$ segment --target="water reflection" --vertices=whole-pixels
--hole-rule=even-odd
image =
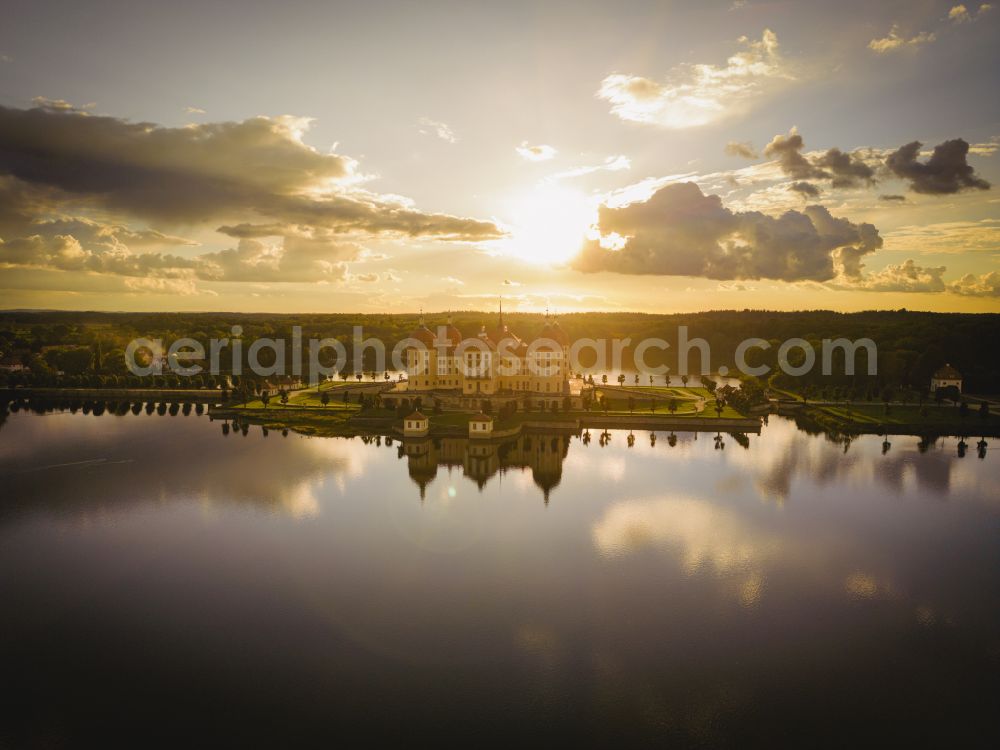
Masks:
[[[295,437],[290,440],[266,440],[266,428],[246,426],[249,439],[236,442],[221,440],[207,420],[165,425],[155,416],[110,421],[103,419],[95,420],[58,412],[41,418],[15,414],[17,435],[0,435],[0,471],[6,482],[5,502],[0,505],[0,521],[19,514],[43,511],[83,518],[112,511],[128,512],[141,504],[156,504],[176,499],[196,499],[206,510],[221,504],[239,503],[271,512],[303,517],[318,513],[317,489],[343,475],[359,475],[368,456],[363,446],[349,441],[318,441]]]
[[[425,499],[427,487],[437,477],[439,466],[450,470],[457,467],[482,490],[492,477],[501,476],[511,469],[530,470],[535,485],[542,490],[545,504],[549,502],[550,493],[561,481],[563,464],[569,448],[570,436],[565,434],[543,434],[523,434],[511,440],[486,442],[464,438],[429,438],[421,440],[406,440],[400,447],[400,455],[406,457],[409,476],[419,487],[421,500]]]
[[[65,744],[102,732],[108,704],[118,707],[123,727],[161,726],[163,706],[170,706],[178,732],[190,737],[189,720],[256,741],[287,745],[289,729],[330,738],[345,728],[365,732],[366,744],[412,736],[413,731],[517,733],[599,742],[652,741],[739,746],[763,736],[809,745],[820,725],[833,745],[890,726],[895,737],[963,745],[991,732],[1000,656],[1000,503],[1000,477],[990,461],[959,457],[957,438],[933,441],[904,436],[858,438],[848,443],[803,433],[789,420],[772,417],[760,435],[608,431],[591,435],[528,434],[494,443],[457,438],[403,441],[378,435],[324,440],[211,420],[132,404],[95,414],[9,412],[0,434],[0,601],[0,660],[19,695],[7,704],[0,744],[31,745],[39,728],[57,727]],[[913,723],[913,715],[936,717],[931,729]]]

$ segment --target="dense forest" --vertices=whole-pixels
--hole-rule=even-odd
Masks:
[[[734,353],[741,340],[754,337],[769,341],[770,349],[750,351],[749,364],[771,366],[770,384],[801,393],[868,395],[890,389],[926,393],[933,371],[948,362],[964,375],[964,391],[977,394],[1000,394],[1000,314],[944,314],[901,310],[842,313],[829,311],[777,312],[746,310],[667,315],[630,313],[579,313],[560,316],[558,321],[571,339],[631,339],[633,345],[652,336],[671,343],[665,352],[650,348],[645,358],[648,365],[666,364],[677,375],[678,328],[686,325],[689,338],[703,338],[711,345],[711,371],[725,365],[735,375]],[[361,326],[365,336],[380,339],[390,347],[418,326],[418,314],[334,314],[130,313],[39,311],[7,311],[0,314],[0,385],[120,386],[137,384],[125,367],[124,350],[130,340],[141,337],[162,339],[165,346],[182,337],[194,338],[207,346],[210,338],[232,338],[232,326],[241,326],[244,343],[263,337],[290,340],[293,326],[301,326],[304,339],[332,337],[340,340],[353,357],[353,326]],[[869,378],[863,350],[859,354],[855,376],[844,375],[841,358],[834,357],[834,374],[824,377],[819,368],[821,340],[843,337],[852,340],[871,338],[878,347],[878,374]],[[817,364],[809,374],[794,378],[776,371],[778,345],[789,338],[804,338],[816,348]],[[475,336],[483,326],[496,327],[497,313],[462,311],[451,313],[453,322],[465,336]],[[529,340],[540,334],[546,318],[541,314],[505,313],[504,321],[519,337]],[[178,387],[216,385],[214,380],[204,376],[185,382],[167,374],[157,384]],[[445,324],[446,312],[425,315],[428,327]],[[233,367],[227,349],[222,356],[223,370]],[[697,352],[689,359],[689,370],[699,369]],[[365,357],[363,371],[374,369],[374,361]],[[788,360],[794,364],[799,353],[794,350]],[[593,366],[585,352],[582,365]],[[633,360],[626,350],[626,369]]]

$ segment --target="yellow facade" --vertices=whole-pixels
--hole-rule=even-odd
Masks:
[[[569,340],[557,322],[547,318],[541,334],[529,343],[512,334],[502,322],[491,332],[484,325],[476,337],[464,337],[449,321],[432,330],[422,323],[411,336],[417,343],[407,349],[408,390],[417,392],[450,391],[466,396],[493,395],[516,393],[547,395],[558,395],[566,392],[569,375]]]

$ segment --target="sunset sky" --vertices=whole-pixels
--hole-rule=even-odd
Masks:
[[[949,2],[404,2],[0,2],[0,308],[321,312],[493,309],[499,294],[510,309],[682,311],[727,308],[1000,311],[1000,7]]]

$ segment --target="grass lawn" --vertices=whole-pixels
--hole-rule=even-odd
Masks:
[[[640,385],[636,386],[625,384],[624,389],[620,389],[616,386],[597,386],[597,395],[604,393],[610,398],[620,398],[623,390],[647,393],[656,398],[663,398],[667,399],[674,398],[678,400],[694,400],[700,398],[713,398],[706,388],[700,387],[677,387]]]
[[[394,380],[386,381],[380,377],[373,382],[370,378],[366,378],[359,382],[356,379],[352,378],[347,381],[337,380],[320,382],[317,389],[310,388],[309,390],[330,391],[357,388],[362,385],[370,387],[374,384],[396,383]]]
[[[814,408],[838,419],[862,425],[894,425],[892,424],[939,426],[963,426],[975,433],[976,425],[1000,426],[1000,415],[992,414],[985,419],[979,416],[976,407],[970,407],[968,414],[963,418],[960,414],[958,407],[952,406],[925,405],[926,415],[921,414],[921,407],[914,405],[891,405],[889,413],[885,413],[884,404],[858,406],[823,406]]]

